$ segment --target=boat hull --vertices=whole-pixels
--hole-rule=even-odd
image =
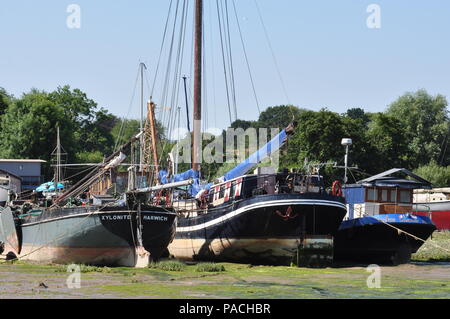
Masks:
[[[175,239],[169,246],[169,252],[173,257],[184,260],[225,261],[243,263],[283,265],[289,265],[297,254],[298,249],[306,242],[310,244],[315,242],[320,243],[327,242],[329,246],[333,241],[331,236],[337,229],[346,213],[346,208],[343,199],[334,196],[315,194],[281,194],[279,195],[263,195],[239,201],[225,206],[212,209],[206,214],[194,217],[179,217]]]
[[[388,214],[386,215],[376,215],[372,217],[365,217],[344,221],[338,231],[334,238],[334,255],[335,261],[342,262],[354,262],[384,264],[400,264],[410,262],[411,254],[416,252],[437,228],[428,217],[405,214]],[[410,234],[421,239],[417,239],[407,234]]]
[[[4,207],[6,204],[8,200],[9,194],[9,189],[5,187],[1,187],[0,185],[0,207]]]
[[[60,210],[43,210],[42,214],[23,220],[19,228],[19,235],[21,246],[18,256],[20,259],[43,263],[69,264],[73,263],[103,266],[128,266],[133,267],[141,265],[145,266],[150,259],[157,259],[165,252],[175,233],[176,215],[157,207],[143,208],[140,212],[123,207],[111,207],[100,209],[92,207],[77,207],[75,208],[64,208]],[[139,238],[138,215],[142,223],[141,242]]]

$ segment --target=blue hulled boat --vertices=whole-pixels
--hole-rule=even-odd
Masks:
[[[437,228],[429,216],[413,215],[413,189],[420,188],[431,188],[431,183],[405,169],[393,169],[350,185],[344,185],[343,192],[346,199],[348,212],[334,238],[334,259],[343,262],[354,262],[388,264],[397,264],[409,262],[412,253],[415,253]],[[408,175],[410,179],[401,178],[394,176],[399,174]]]

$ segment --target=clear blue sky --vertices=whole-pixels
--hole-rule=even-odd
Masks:
[[[361,107],[370,112],[383,111],[387,105],[406,92],[424,88],[433,94],[441,93],[450,99],[450,1],[444,0],[341,0],[257,0],[262,12],[288,96],[284,95],[257,13],[253,0],[236,0],[241,25],[261,107],[290,103],[301,107],[317,110],[323,107],[341,113],[352,107]],[[50,91],[61,85],[68,84],[85,92],[101,106],[118,116],[139,117],[138,96],[134,99],[132,111],[128,113],[139,62],[144,60],[149,68],[149,77],[152,78],[157,61],[169,0],[108,1],[104,0],[26,0],[9,1],[3,0],[0,9],[0,86],[16,96],[35,88]],[[208,125],[222,128],[229,124],[228,114],[224,94],[219,92],[222,77],[219,51],[207,42],[217,44],[217,35],[211,34],[214,16],[210,4],[216,1],[205,0],[207,54],[216,54],[206,62],[214,65],[216,80],[208,85]],[[234,32],[238,117],[244,119],[257,119],[258,115],[243,57],[238,35]],[[365,10],[372,2],[381,6],[381,29],[369,29],[365,23],[369,15]],[[81,29],[69,29],[66,25],[68,4],[77,3],[81,9]],[[189,73],[190,61],[182,69]],[[184,100],[180,99],[180,106],[184,107]],[[159,95],[154,93],[157,104]]]

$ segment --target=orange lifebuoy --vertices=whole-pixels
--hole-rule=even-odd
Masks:
[[[342,188],[342,187],[339,181],[334,181],[332,185],[332,195],[337,196],[343,197]]]

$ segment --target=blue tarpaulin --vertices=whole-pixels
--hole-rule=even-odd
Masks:
[[[283,145],[287,137],[287,132],[284,130],[264,146],[253,154],[243,162],[238,165],[224,175],[224,180],[226,181],[234,179],[245,174],[259,163],[276,151]]]
[[[169,178],[168,177],[168,172],[165,170],[160,170],[159,172],[159,176],[161,184],[165,185],[166,184],[177,182],[185,181],[186,180],[193,179],[194,183],[193,184],[189,186],[189,193],[193,196],[197,195],[201,190],[205,188],[200,185],[199,172],[192,169],[191,169],[187,171],[179,174],[177,174]]]
[[[245,174],[259,163],[276,151],[284,144],[287,138],[286,130],[284,130],[264,146],[253,154],[243,162],[239,164],[234,168],[226,173],[223,177],[223,181],[226,181],[234,179]],[[162,169],[159,173],[160,183],[165,184],[183,181],[191,178],[195,181],[189,188],[189,193],[193,196],[197,195],[202,189],[210,189],[212,183],[201,185],[199,178],[199,172],[192,169],[188,170],[188,171],[175,175],[170,178],[167,177],[168,172]]]
[[[38,192],[47,191],[55,191],[55,182],[48,182],[41,185],[38,188],[34,189]],[[60,189],[64,189],[64,185],[60,183],[59,182],[57,188]]]
[[[429,217],[410,214],[388,214],[369,216],[347,220],[342,222],[339,228],[341,230],[350,228],[361,227],[368,225],[388,223],[411,224],[434,224]]]

